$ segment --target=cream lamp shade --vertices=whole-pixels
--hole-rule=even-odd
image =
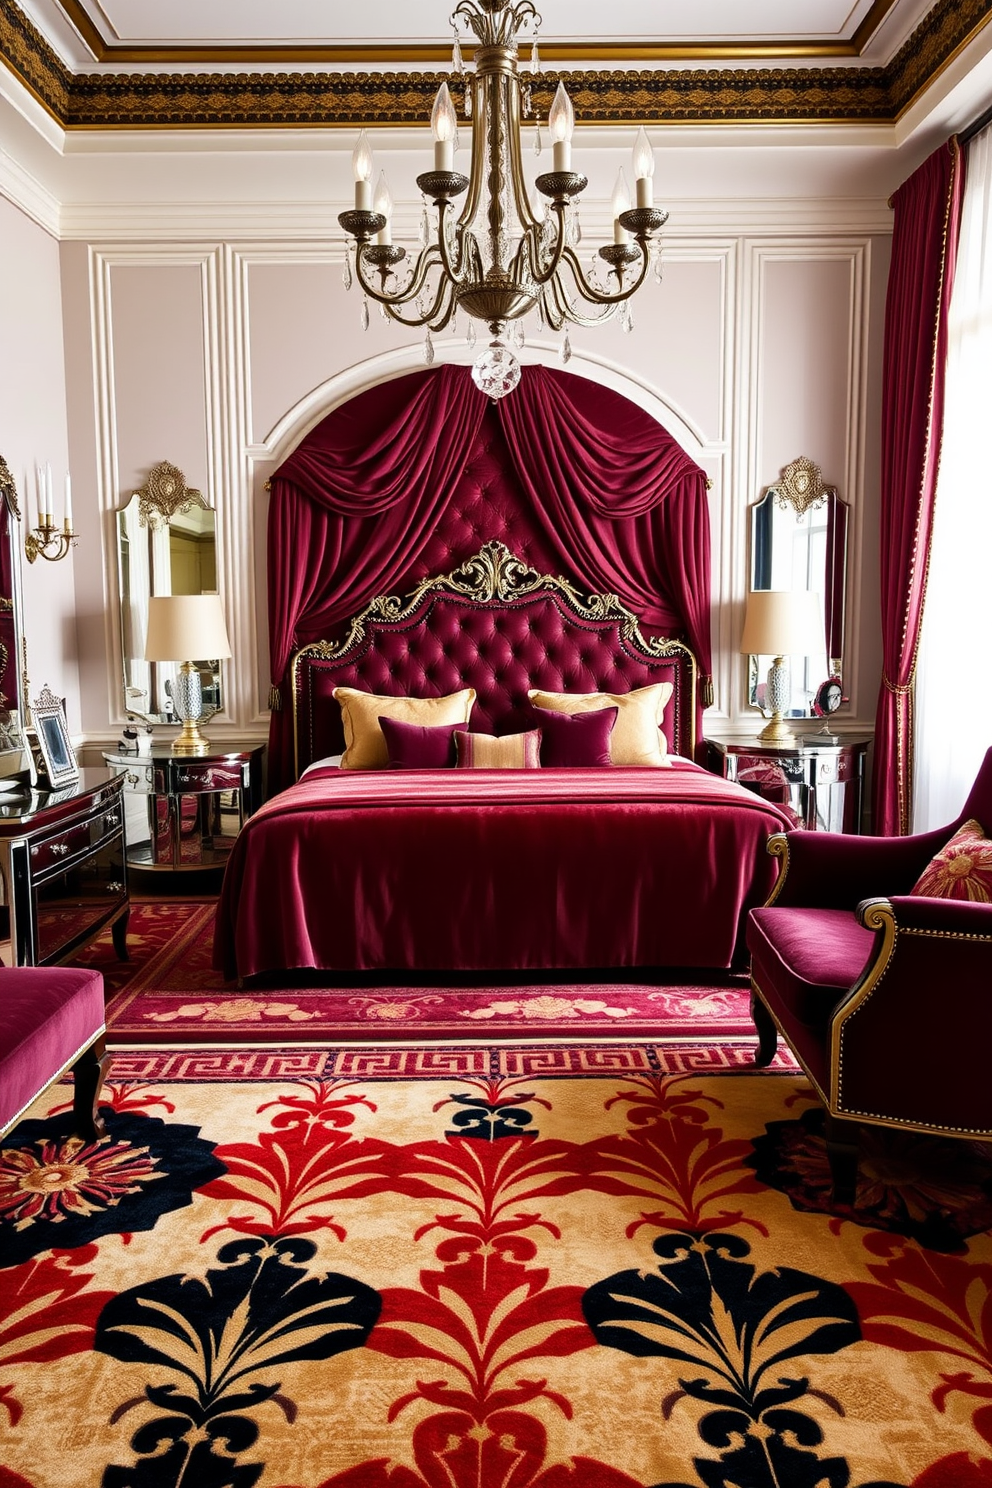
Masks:
[[[178,672],[166,685],[172,692],[173,703],[182,728],[172,747],[173,753],[185,755],[207,755],[210,745],[198,728],[203,714],[202,680],[194,660],[214,660],[231,657],[231,651],[219,595],[213,594],[156,596],[150,597],[145,648],[145,661],[182,663]]]
[[[187,661],[195,659],[214,659],[231,658],[231,651],[219,594],[152,596],[149,601],[145,654],[145,661]]]
[[[771,717],[757,738],[765,745],[784,748],[795,747],[796,736],[785,720],[785,712],[789,705],[790,683],[788,668],[783,658],[789,655],[816,655],[825,649],[821,595],[811,591],[753,590],[748,595],[744,626],[739,649],[743,654],[773,657],[766,684],[766,701]]]
[[[756,590],[748,593],[744,627],[739,650],[745,654],[777,657],[788,655],[815,655],[823,651],[825,647],[821,595],[812,591],[799,591]]]

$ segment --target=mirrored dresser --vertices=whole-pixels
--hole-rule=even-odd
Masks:
[[[866,760],[869,738],[848,739],[826,734],[809,734],[788,747],[763,746],[753,736],[707,741],[707,764],[712,771],[741,784],[770,801],[782,806],[798,826],[809,830],[861,833]]]
[[[129,908],[122,802],[122,781],[101,768],[82,769],[79,780],[56,790],[24,786],[0,793],[0,875],[4,892],[0,914],[0,960],[7,965],[30,966],[57,964],[108,926],[112,926],[115,951],[121,959],[127,959],[126,938]]]
[[[243,822],[262,804],[265,744],[251,745],[226,751],[219,748],[201,756],[178,755],[164,744],[147,754],[104,753],[107,765],[119,779],[125,791],[127,858],[131,868],[173,872],[223,868]]]

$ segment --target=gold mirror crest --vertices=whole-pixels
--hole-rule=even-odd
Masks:
[[[139,501],[139,519],[141,524],[158,529],[166,526],[177,513],[185,512],[197,505],[207,510],[207,502],[200,491],[187,485],[184,473],[168,461],[162,461],[151,470],[143,486],[134,492]]]
[[[800,519],[808,510],[818,508],[824,504],[828,496],[836,494],[835,488],[825,486],[820,468],[806,457],[800,457],[782,469],[780,482],[768,488],[774,495],[778,505],[784,510],[791,507]]]

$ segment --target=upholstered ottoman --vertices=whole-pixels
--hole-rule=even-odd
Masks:
[[[37,1096],[70,1066],[75,1067],[74,1116],[78,1134],[90,1139],[103,1135],[104,1127],[97,1110],[97,1099],[106,1063],[103,977],[98,971],[63,967],[39,968],[0,968],[0,1136],[13,1125]]]

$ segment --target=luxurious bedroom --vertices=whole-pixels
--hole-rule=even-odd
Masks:
[[[992,1479],[992,1110],[987,1069],[992,968],[992,706],[987,590],[992,518],[985,446],[992,359],[992,0],[616,0],[466,0],[346,7],[305,0],[0,0],[0,1063],[0,1488],[987,1488]]]

